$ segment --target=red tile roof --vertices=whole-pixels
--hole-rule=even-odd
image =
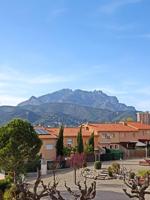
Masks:
[[[119,123],[117,124],[88,124],[89,127],[93,128],[93,130],[95,130],[99,132],[137,132],[138,130],[136,128],[132,127],[130,127],[126,125]]]
[[[67,136],[72,137],[76,137],[80,129],[80,127],[70,127],[72,128],[68,127],[65,127],[64,130],[64,137],[69,137]],[[86,131],[83,127],[82,132],[82,136],[84,137],[88,137],[91,135],[91,131],[90,133],[87,129]],[[59,133],[59,128],[56,129],[52,128],[46,128],[46,130],[52,132],[50,131],[55,132],[56,135],[60,134]]]
[[[40,128],[41,129],[45,130],[49,133],[47,134],[39,134],[39,136],[41,139],[46,138],[57,138],[57,137],[59,133],[59,128],[53,128],[37,127],[33,127],[36,129]],[[77,137],[78,133],[80,129],[80,127],[65,127],[64,130],[64,137]],[[91,133],[91,132],[87,130],[84,127],[82,130],[82,136],[85,137],[90,137]],[[96,134],[95,136],[97,136]]]
[[[57,139],[57,137],[58,136],[49,134],[45,135],[41,135],[43,134],[39,135],[39,138],[42,139]]]
[[[127,125],[130,127],[137,128],[135,129],[142,130],[150,130],[150,125],[139,123],[141,122],[127,122]]]

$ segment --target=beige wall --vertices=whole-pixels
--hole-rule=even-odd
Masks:
[[[67,138],[65,135],[64,140],[64,146],[68,146],[68,138],[69,140],[72,139],[72,145],[70,146],[74,147],[77,146],[77,137],[73,137],[69,136],[71,137],[67,136]],[[85,136],[87,137],[83,136],[83,143],[84,145],[88,143],[89,137],[90,136]],[[100,137],[96,136],[95,137],[94,139],[95,145],[96,148],[98,145],[98,138]]]
[[[42,154],[42,158],[46,159],[44,160],[51,160],[49,161],[54,160],[56,159],[56,147],[55,149],[56,143],[56,139],[42,139],[43,144],[41,148],[40,153]],[[51,149],[48,149],[49,148]]]
[[[107,147],[114,144],[115,146],[115,144],[119,144],[121,142],[138,141],[141,139],[150,140],[150,130],[139,130],[141,131],[133,132],[98,132],[99,137],[98,139],[100,146],[107,146]]]

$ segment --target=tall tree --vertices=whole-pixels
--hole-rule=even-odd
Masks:
[[[56,150],[57,158],[59,156],[63,156],[64,154],[64,144],[63,139],[64,135],[63,137],[64,129],[64,128],[65,127],[61,126],[59,132],[58,138],[56,144]]]
[[[83,142],[82,133],[82,126],[81,126],[77,136],[77,151],[78,153],[82,153],[84,150]]]
[[[93,131],[89,139],[88,144],[88,145],[92,147],[92,151],[94,151],[94,131]]]
[[[12,172],[14,177],[14,181],[16,181],[20,174],[24,172],[24,167],[27,162],[33,160],[38,153],[41,147],[42,143],[34,129],[30,123],[26,121],[24,121],[20,119],[14,119],[5,126],[1,127],[0,130],[0,168],[5,171],[8,172]]]

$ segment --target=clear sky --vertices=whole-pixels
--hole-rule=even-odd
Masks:
[[[26,99],[33,95],[38,96],[64,88],[91,90],[102,90],[108,94],[117,96],[120,101],[129,105],[135,106],[138,110],[150,110],[150,0],[0,0],[0,105],[15,105],[21,101]]]

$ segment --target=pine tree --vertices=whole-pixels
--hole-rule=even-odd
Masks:
[[[33,127],[29,122],[19,119],[14,119],[4,126],[3,125],[0,129],[0,169],[4,170],[5,172],[9,172],[13,174],[14,182],[16,183],[20,175],[25,173],[25,165],[32,160],[34,160],[38,153],[39,153],[42,143],[42,142],[39,138]]]
[[[63,138],[64,128],[65,127],[61,126],[59,131],[59,135],[56,143],[56,150],[57,158],[59,156],[63,156],[64,154],[64,150],[63,152],[64,147]]]
[[[94,152],[94,133],[93,131],[89,139],[88,144],[90,147],[91,145]]]
[[[83,142],[82,133],[82,127],[81,125],[80,130],[78,133],[77,140],[77,151],[78,153],[82,153],[84,150]]]

